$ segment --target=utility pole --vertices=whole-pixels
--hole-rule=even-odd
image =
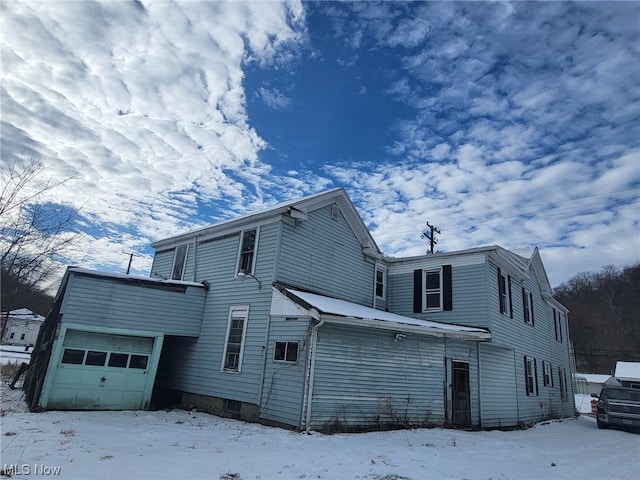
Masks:
[[[129,256],[129,260],[127,269],[126,274],[129,275],[133,258],[135,256],[140,256],[138,255],[137,255],[133,252],[132,252],[128,254]]]
[[[434,246],[438,243],[435,234],[441,234],[441,231],[436,227],[427,222],[427,226],[429,230],[422,233],[421,237],[422,239],[427,238],[430,244],[430,253],[433,254],[434,252]]]

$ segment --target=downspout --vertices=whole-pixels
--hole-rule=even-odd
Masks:
[[[312,330],[311,341],[311,350],[310,367],[309,382],[307,398],[307,403],[305,427],[305,432],[310,434],[310,425],[312,405],[313,390],[315,370],[316,350],[318,329],[326,323],[322,318],[319,323],[314,326]]]
[[[482,404],[483,400],[482,391],[482,378],[480,354],[480,342],[476,342],[476,356],[477,366],[478,398],[478,422],[479,428],[482,428],[483,421],[482,418]]]

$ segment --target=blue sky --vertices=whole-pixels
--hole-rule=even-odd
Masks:
[[[2,2],[2,32],[2,165],[37,154],[49,164],[47,175],[56,179],[79,173],[44,200],[81,208],[80,234],[65,263],[114,271],[126,271],[128,252],[134,252],[133,273],[147,274],[152,259],[152,241],[281,202],[338,186],[345,187],[384,253],[393,256],[423,254],[428,246],[420,237],[427,221],[440,227],[439,251],[451,251],[495,244],[523,253],[538,245],[553,287],[583,271],[599,271],[603,265],[623,266],[640,261],[640,4],[636,2],[244,2]]]

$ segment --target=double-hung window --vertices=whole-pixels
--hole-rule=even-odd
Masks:
[[[532,357],[524,356],[525,372],[526,390],[527,396],[538,396],[537,368],[536,359]]]
[[[384,269],[378,268],[376,269],[375,290],[375,294],[377,298],[385,299],[386,290],[386,273]]]
[[[566,376],[565,369],[562,367],[558,367],[559,382],[561,398],[562,402],[567,400],[567,391]]]
[[[563,339],[562,338],[562,323],[561,312],[560,312],[555,309],[553,309],[554,321],[555,337],[558,342],[562,343]]]
[[[178,246],[175,250],[173,263],[172,267],[172,271],[171,280],[183,280],[186,267],[187,258],[188,250],[188,244]]]
[[[224,371],[233,372],[241,372],[242,357],[248,317],[249,307],[246,306],[235,307],[231,306],[229,314],[225,346],[222,367]]]
[[[258,238],[258,229],[253,229],[249,230],[246,230],[241,233],[240,244],[240,249],[238,259],[236,274],[242,272],[250,274],[254,274],[255,258],[255,254]]]
[[[497,269],[498,279],[499,305],[500,313],[503,314],[508,315],[513,319],[513,311],[511,299],[512,299],[511,292],[511,277],[504,272],[499,268]]]
[[[533,327],[534,323],[533,300],[533,296],[531,292],[527,291],[523,286],[522,288],[523,311],[524,319],[525,323],[530,323]]]
[[[441,269],[435,270],[427,270],[424,272],[425,298],[425,310],[427,311],[442,310],[442,278]]]
[[[553,377],[551,363],[547,361],[543,361],[543,380],[544,386],[546,386],[553,387]]]

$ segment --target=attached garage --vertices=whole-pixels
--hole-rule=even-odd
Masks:
[[[90,410],[135,410],[147,408],[150,402],[163,340],[162,333],[91,327],[85,325],[63,324],[51,357],[46,381],[41,399],[41,407],[49,409]]]

